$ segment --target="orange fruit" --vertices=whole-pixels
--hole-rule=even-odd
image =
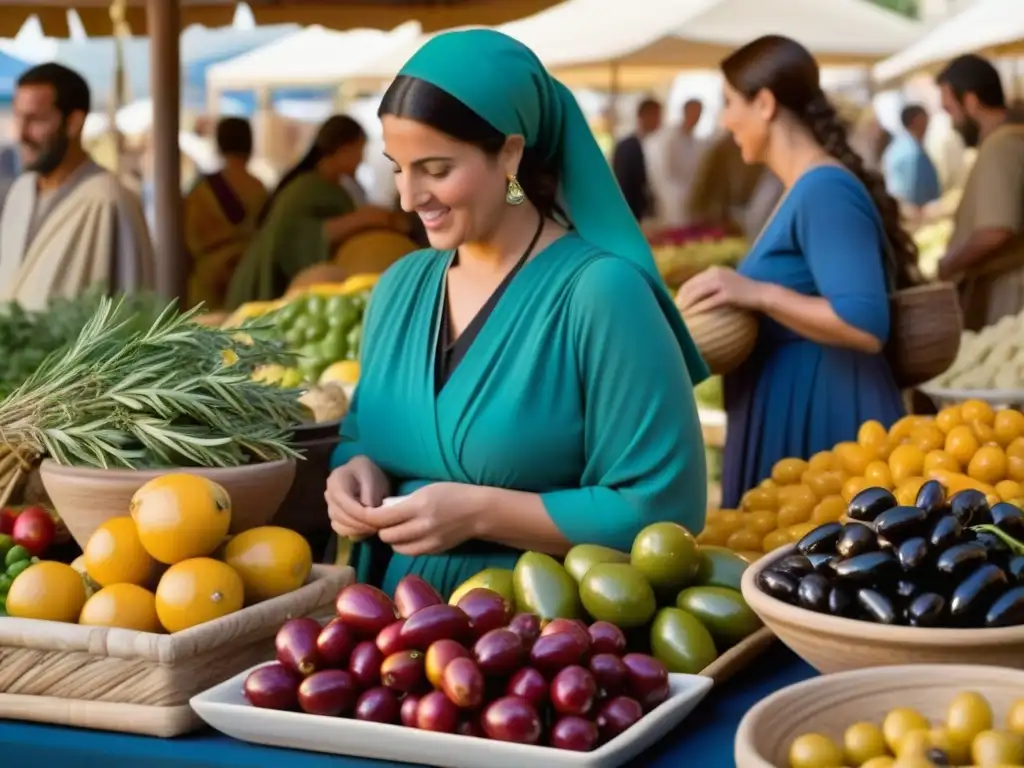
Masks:
[[[1007,458],[1002,449],[995,446],[982,446],[973,456],[967,467],[967,475],[972,478],[988,485],[992,485],[1006,478],[1008,466]]]
[[[141,543],[148,553],[159,562],[172,565],[187,559],[207,556],[215,551],[229,530],[231,519],[231,501],[223,487],[203,477],[185,473],[173,473],[160,476],[146,483],[133,496],[130,506],[130,514],[136,525]]]
[[[804,485],[794,485],[780,488],[778,495],[780,509],[785,506],[806,509],[808,513],[818,503],[818,498],[810,488]]]
[[[730,549],[736,551],[743,551],[756,550],[761,544],[764,534],[752,530],[742,529],[731,534],[727,540],[725,546]]]
[[[748,491],[744,494],[741,500],[741,509],[748,511],[763,509],[774,510],[778,508],[778,495],[777,488],[773,487],[764,488],[759,486]]]
[[[102,587],[123,583],[142,585],[154,574],[156,563],[143,546],[134,521],[128,516],[108,519],[89,538],[83,553],[86,571],[90,578]]]
[[[841,496],[847,503],[851,502],[853,498],[863,490],[871,486],[863,476],[856,476],[848,479],[844,484]]]
[[[884,446],[888,440],[888,433],[884,426],[876,420],[870,420],[863,423],[858,430],[857,439],[857,443],[862,446],[876,451]]]
[[[822,451],[813,455],[808,461],[808,469],[815,471],[831,471],[839,468],[839,464],[831,451]]]
[[[244,603],[244,584],[238,573],[230,566],[222,562],[208,558],[194,558],[179,562],[169,568],[160,579],[155,595],[155,607],[161,625],[169,632],[174,633],[233,613],[241,609]]]
[[[932,425],[922,425],[914,428],[911,433],[910,438],[911,443],[919,448],[926,453],[930,451],[942,448],[945,441],[945,433],[936,426]]]
[[[986,402],[978,400],[967,400],[961,404],[960,409],[963,420],[969,423],[974,421],[978,421],[990,426],[994,423],[995,413],[991,405]]]
[[[910,477],[903,480],[897,487],[894,494],[899,504],[905,506],[913,506],[919,493],[921,488],[926,481],[924,477]]]
[[[889,430],[890,443],[899,444],[904,440],[908,439],[914,428],[933,422],[929,418],[917,415],[908,415],[896,421]]]
[[[744,521],[747,513],[742,512],[735,510],[719,510],[715,518],[716,524],[727,530],[731,533],[744,527]],[[234,542],[234,538],[230,541]]]
[[[784,546],[788,546],[791,542],[788,529],[779,529],[770,533],[766,534],[762,542],[761,547],[765,553],[767,553]]]
[[[959,463],[943,450],[934,450],[928,452],[925,457],[924,466],[924,473],[926,478],[933,469],[942,469],[954,472],[961,472],[961,467]]]
[[[944,446],[944,451],[962,466],[967,466],[980,446],[978,439],[972,429],[966,425],[960,425],[955,427],[947,434]]]
[[[786,528],[792,525],[806,522],[810,519],[813,507],[799,506],[784,506],[780,508],[777,517],[777,524],[778,528]]]
[[[812,513],[810,521],[819,524],[837,521],[846,513],[847,505],[841,496],[835,495],[823,499],[815,508]]]
[[[1016,456],[1008,456],[1007,461],[1007,477],[1011,480],[1024,483],[1024,458]]]
[[[842,469],[851,475],[862,476],[867,465],[878,457],[877,451],[865,447],[855,442],[841,442],[834,447],[833,452],[839,460]]]
[[[782,486],[796,484],[800,482],[800,478],[808,468],[808,462],[797,458],[786,458],[778,461],[773,467],[771,473],[771,479],[777,484]]]
[[[1024,458],[1024,437],[1020,437],[1013,440],[1006,448],[1006,456]]]
[[[6,612],[12,617],[71,623],[76,623],[86,599],[86,591],[82,576],[69,565],[52,561],[42,561],[27,568],[15,578],[9,589],[6,601]]]
[[[758,484],[757,488],[768,489],[773,489],[777,487],[774,481],[769,477],[763,480]]]
[[[272,598],[294,591],[304,585],[312,569],[312,552],[309,544],[303,536],[289,529],[275,526],[261,526],[241,533],[231,538],[225,549],[224,561],[238,572],[244,584],[246,600],[251,603]],[[742,513],[732,511],[725,513],[736,515],[744,523]],[[772,512],[755,513],[775,516]],[[768,530],[775,528],[773,520]]]
[[[724,546],[732,532],[723,526],[708,522],[697,537],[697,542],[702,545]]]
[[[944,408],[935,416],[935,425],[945,433],[948,433],[951,429],[964,423],[963,417],[961,413],[961,409],[959,405],[955,405]]]
[[[837,473],[828,471],[820,472],[810,470],[802,477],[801,484],[807,486],[815,495],[819,499],[840,493],[843,485],[843,481]]]
[[[777,513],[769,510],[759,510],[754,512],[748,513],[742,528],[756,532],[762,537],[777,528]]]
[[[996,434],[993,426],[989,425],[977,420],[970,422],[969,426],[977,438],[979,443],[983,444],[997,444]]]
[[[996,494],[1000,497],[1001,501],[1012,502],[1020,497],[1024,496],[1024,485],[1017,481],[1011,480],[1004,480],[997,483],[995,487]]]
[[[865,470],[864,474],[864,478],[869,487],[879,487],[891,490],[893,487],[893,478],[889,466],[885,461],[877,460],[870,463]]]
[[[919,447],[915,445],[902,445],[895,448],[890,455],[888,463],[891,473],[892,482],[897,486],[908,478],[922,476],[924,469],[925,452]]]
[[[1014,409],[1003,409],[996,413],[993,426],[996,439],[1002,447],[1006,447],[1024,435],[1024,413]]]
[[[114,627],[158,634],[162,629],[156,611],[154,594],[143,587],[128,583],[120,583],[104,587],[87,600],[82,609],[79,619],[80,625]]]

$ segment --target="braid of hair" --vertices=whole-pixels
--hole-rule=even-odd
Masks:
[[[846,130],[835,109],[822,91],[809,103],[800,117],[826,152],[842,164],[863,183],[879,211],[885,236],[890,247],[895,264],[886,265],[897,290],[920,283],[917,245],[902,226],[898,203],[887,191],[881,175],[867,168],[862,158],[849,144]]]

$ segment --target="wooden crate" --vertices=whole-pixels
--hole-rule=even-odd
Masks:
[[[14,618],[0,618],[0,717],[170,738],[202,727],[202,723],[187,703],[193,695],[274,656],[273,639],[279,627],[290,618],[312,615],[321,620],[333,615],[333,604],[339,589],[353,581],[354,571],[349,567],[315,566],[309,583],[294,592],[246,608],[229,616],[169,635]]]

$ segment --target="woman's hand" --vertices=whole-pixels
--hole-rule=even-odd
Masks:
[[[332,528],[338,535],[358,540],[374,534],[378,531],[374,523],[374,517],[383,500],[390,492],[389,482],[384,472],[365,456],[358,456],[330,473],[325,494]]]
[[[435,483],[417,490],[400,502],[373,511],[373,518],[381,541],[391,545],[394,551],[404,555],[413,556],[445,552],[474,537],[476,506],[473,502],[474,486],[455,483]]]
[[[758,311],[762,309],[765,289],[764,284],[746,277],[731,269],[723,267],[711,267],[692,278],[682,285],[677,293],[675,301],[681,311],[696,314],[723,306],[729,306]]]

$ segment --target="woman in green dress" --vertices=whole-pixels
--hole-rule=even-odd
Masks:
[[[310,266],[328,261],[335,246],[350,236],[363,230],[377,227],[402,228],[400,215],[382,208],[367,206],[359,208],[340,182],[347,177],[353,177],[362,160],[367,136],[357,121],[343,115],[334,115],[321,126],[311,147],[304,157],[284,175],[262,210],[257,221],[258,230],[230,282],[227,299],[228,309],[234,309],[246,302],[271,300],[281,296],[298,273]]]
[[[708,373],[657,271],[650,251],[571,92],[549,75],[531,50],[492,29],[443,33],[424,45],[390,86],[380,108],[386,154],[393,163],[403,208],[420,215],[432,247],[407,256],[381,276],[365,320],[360,384],[343,427],[326,493],[333,527],[338,536],[360,540],[351,553],[358,578],[391,592],[404,574],[418,573],[445,595],[484,567],[512,567],[523,549],[562,555],[577,542],[596,543],[628,551],[636,532],[654,521],[677,521],[696,533],[704,527],[706,478],[702,437],[691,388]]]

